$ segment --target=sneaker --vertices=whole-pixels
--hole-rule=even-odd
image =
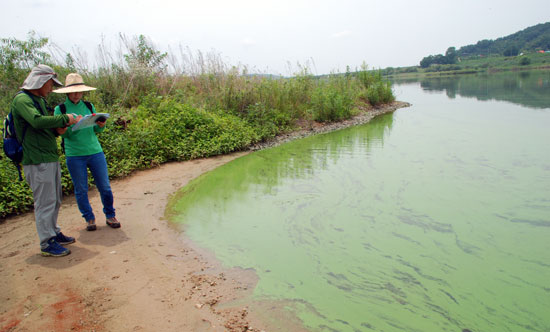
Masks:
[[[121,226],[116,217],[111,217],[113,218],[107,218],[106,220],[106,224],[112,228],[120,228]]]
[[[65,256],[69,254],[70,254],[70,250],[61,246],[60,244],[56,242],[55,237],[54,237],[49,240],[48,241],[48,247],[44,249],[40,249],[43,256],[49,256],[58,257]]]
[[[89,231],[95,231],[96,229],[96,227],[95,220],[89,220],[85,222],[87,223],[86,230]]]
[[[62,245],[65,245],[70,244],[75,242],[75,238],[74,237],[66,236],[61,232],[59,232],[56,236],[55,238],[56,242]]]

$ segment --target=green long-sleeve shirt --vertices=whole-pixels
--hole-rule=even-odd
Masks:
[[[69,121],[68,115],[58,115],[52,116],[47,114],[47,110],[45,101],[42,97],[34,96],[30,96],[24,93],[19,93],[14,99],[10,107],[14,120],[14,124],[19,140],[23,139],[23,156],[22,165],[29,165],[52,162],[58,161],[58,154],[55,128],[64,127]],[[31,98],[37,101],[43,110],[37,110]],[[23,138],[23,128],[26,127],[25,134]]]
[[[73,126],[70,126],[65,133],[61,135],[64,139],[65,152],[66,156],[85,156],[99,153],[103,151],[96,135],[96,133],[103,131],[104,129],[95,124],[94,126],[81,129],[74,131],[72,130]],[[66,108],[66,113],[71,113],[84,116],[95,112],[95,108],[92,103],[92,112],[88,109],[82,100],[75,104],[67,98],[64,104]],[[54,114],[62,114],[59,105],[54,109]]]

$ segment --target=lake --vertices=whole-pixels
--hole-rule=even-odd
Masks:
[[[374,119],[368,124],[299,140],[244,156],[200,177],[186,186],[173,204],[174,220],[195,244],[212,252],[224,266],[253,270],[259,279],[249,303],[273,319],[291,313],[307,329],[313,331],[550,331],[550,71],[465,76],[395,82],[394,91],[398,100],[410,102],[412,106]],[[292,330],[292,326],[281,322],[273,329]]]

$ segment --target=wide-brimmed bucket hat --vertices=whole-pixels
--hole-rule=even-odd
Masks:
[[[94,87],[86,86],[83,81],[82,76],[76,73],[71,73],[67,75],[65,82],[65,87],[55,90],[52,92],[59,93],[64,93],[83,92],[95,90],[97,89]]]
[[[59,87],[64,85],[57,79],[57,75],[52,68],[46,65],[41,64],[34,67],[29,74],[20,89],[30,90],[41,89],[48,80],[53,79],[54,85]]]

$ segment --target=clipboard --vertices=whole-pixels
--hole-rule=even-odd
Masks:
[[[83,116],[81,120],[72,127],[72,131],[74,131],[94,126],[95,125],[97,120],[102,117],[107,118],[109,118],[109,113],[94,113],[87,115]]]

